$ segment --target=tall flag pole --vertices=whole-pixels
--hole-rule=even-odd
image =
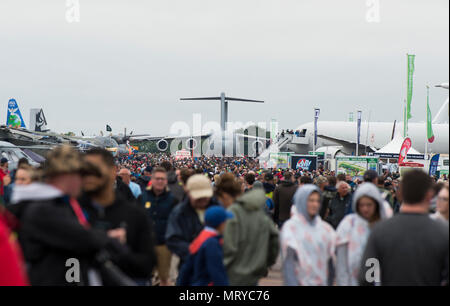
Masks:
[[[360,155],[359,154],[360,136],[361,129],[362,111],[357,111],[357,137],[356,152],[356,156]]]
[[[406,138],[408,134],[408,130],[407,132],[408,126],[408,122],[406,112],[407,114],[406,105],[406,99],[404,99],[403,112],[403,125],[404,123],[403,132],[403,138]]]
[[[413,79],[415,67],[414,60],[415,62],[415,55],[413,55],[407,54],[408,65],[407,80],[407,93],[406,114],[406,130],[405,137],[409,136],[408,135],[408,120],[412,118],[411,111],[411,105],[413,93]]]
[[[317,140],[317,122],[320,114],[320,110],[319,108],[315,108],[314,111],[314,135],[313,148],[313,152],[317,151],[316,150]]]

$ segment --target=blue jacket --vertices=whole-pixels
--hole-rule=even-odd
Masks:
[[[200,221],[196,211],[191,205],[189,201],[189,197],[186,197],[186,199],[175,207],[171,213],[168,222],[166,234],[166,244],[170,251],[180,257],[180,265],[185,262],[189,254],[189,245],[199,234],[203,229],[204,225]],[[219,205],[216,199],[212,198],[208,206],[209,207],[213,205]]]
[[[186,262],[182,267],[177,282],[177,286],[228,286],[229,282],[223,260],[222,236],[205,228],[190,246],[190,254]]]
[[[147,187],[140,197],[140,202],[142,206],[145,210],[149,219],[153,222],[154,230],[156,234],[156,239],[157,245],[161,245],[165,244],[165,237],[169,216],[173,209],[176,205],[178,201],[167,188],[160,196],[156,196],[151,187]]]

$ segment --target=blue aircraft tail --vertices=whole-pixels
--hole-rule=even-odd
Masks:
[[[15,99],[10,99],[8,103],[7,118],[6,124],[8,127],[15,128],[26,128],[25,123],[22,116],[17,103]]]

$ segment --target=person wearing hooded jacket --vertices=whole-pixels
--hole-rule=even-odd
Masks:
[[[259,279],[266,276],[268,272],[268,268],[274,264],[278,255],[279,249],[279,235],[274,223],[267,215],[265,211],[266,197],[263,189],[254,189],[246,193],[237,199],[236,202],[229,207],[229,211],[233,214],[234,218],[229,220],[225,229],[223,251],[224,249],[224,262],[227,269],[229,280],[231,286],[254,286],[258,284]]]
[[[31,285],[73,285],[77,286],[93,284],[94,278],[89,276],[95,274],[105,280],[109,277],[103,273],[97,257],[100,253],[121,256],[126,251],[117,240],[107,235],[102,231],[90,228],[78,202],[75,200],[81,189],[81,174],[83,170],[79,153],[69,146],[61,146],[50,152],[44,167],[45,183],[35,183],[24,186],[16,186],[12,196],[12,205],[8,207],[19,220],[18,234],[19,240],[27,266],[27,271]],[[68,268],[66,264],[69,258],[75,258],[79,261],[80,273],[80,278],[71,282],[66,277]]]
[[[311,184],[306,184],[299,188],[294,195],[294,205],[292,208],[292,216],[284,225],[281,232],[281,254],[283,263],[282,268],[285,286],[325,286],[332,284],[333,265],[335,249],[336,234],[332,227],[320,218],[319,211],[321,203],[320,198],[320,191],[318,187]]]
[[[340,286],[357,286],[361,258],[363,253],[372,227],[378,222],[387,218],[384,205],[384,201],[377,187],[371,183],[363,183],[356,191],[353,197],[352,204],[354,213],[346,216],[339,225],[337,229],[337,246],[336,283]]]

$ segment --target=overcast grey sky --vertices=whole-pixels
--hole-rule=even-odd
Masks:
[[[126,127],[136,133],[167,134],[173,121],[192,122],[192,113],[201,113],[204,121],[219,120],[219,102],[180,102],[178,98],[196,96],[216,96],[223,91],[229,96],[265,100],[266,104],[230,103],[229,121],[268,121],[275,117],[280,123],[280,128],[293,128],[312,119],[314,106],[322,108],[320,120],[346,120],[349,112],[361,109],[366,120],[370,110],[374,121],[402,120],[402,104],[406,89],[406,52],[417,54],[413,106],[413,121],[425,121],[425,85],[447,82],[449,71],[449,0],[380,0],[380,23],[368,23],[365,17],[369,8],[364,0],[226,0],[80,0],[80,22],[66,22],[66,0],[0,0],[0,119],[5,121],[7,101],[16,98],[28,125],[30,107],[44,107],[49,129],[60,132],[98,133],[108,122],[116,133]],[[448,95],[448,91],[434,87],[431,92],[431,107],[434,115]]]

